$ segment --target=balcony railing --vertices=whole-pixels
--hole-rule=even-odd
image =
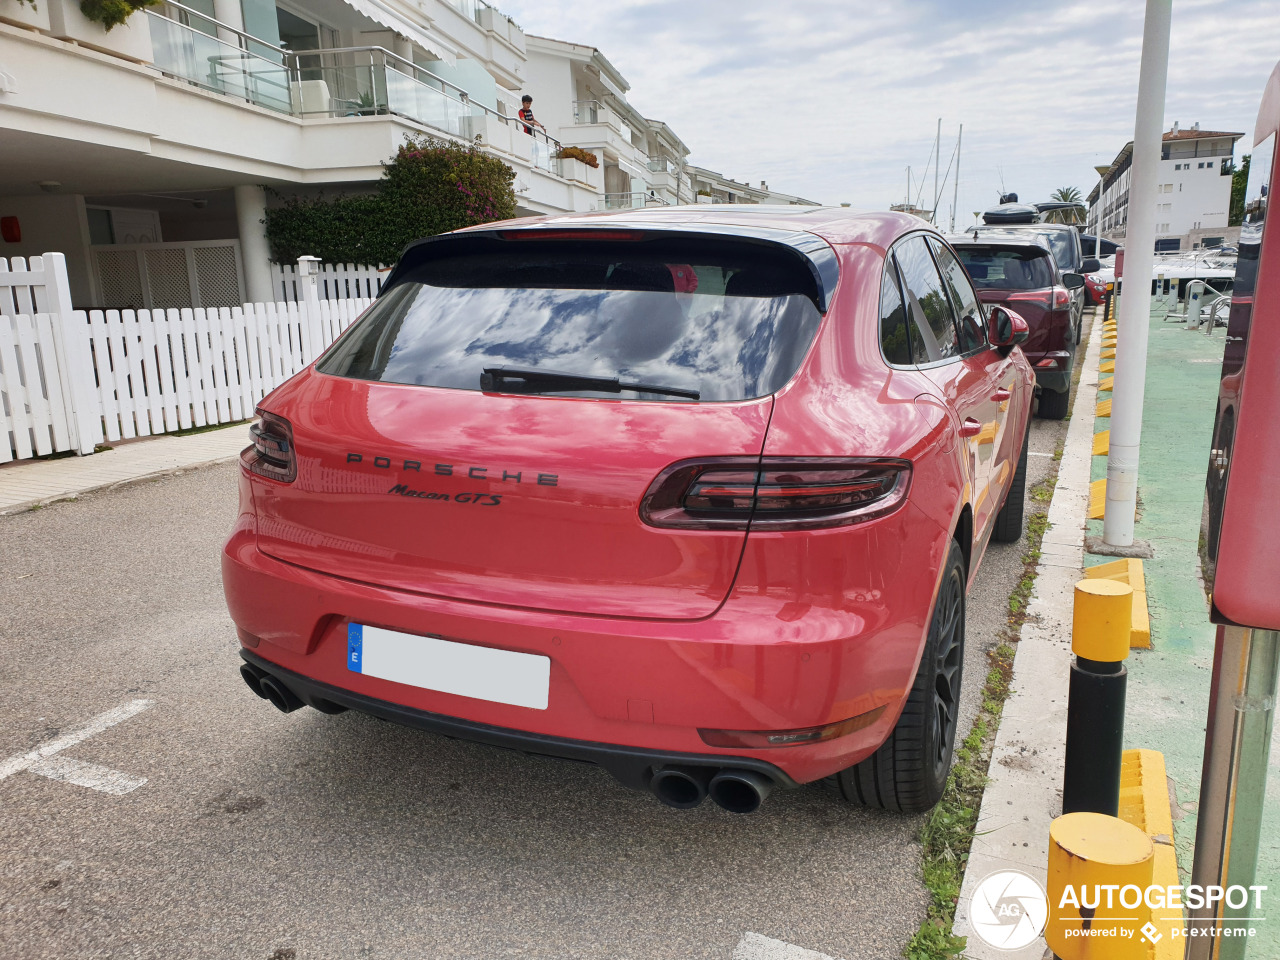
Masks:
[[[270,110],[301,118],[396,115],[459,138],[471,140],[483,126],[486,115],[524,135],[526,128],[517,118],[508,117],[470,99],[466,91],[379,47],[356,47],[295,52],[268,44],[171,0],[165,5],[175,15],[169,18],[149,9],[154,66],[162,72],[210,91],[238,98]],[[533,165],[559,176],[559,141],[533,126],[531,154]]]
[[[666,199],[640,191],[635,192],[613,193],[606,193],[599,202],[600,208],[605,210],[622,209],[636,209],[651,206],[671,205]]]
[[[600,122],[600,116],[605,113],[601,102],[593,99],[573,101],[574,117],[574,123],[578,125],[587,124],[595,124]]]

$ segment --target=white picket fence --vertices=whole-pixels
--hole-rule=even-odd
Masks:
[[[318,270],[315,276],[319,300],[331,300],[373,298],[377,296],[383,282],[391,268],[348,264],[329,264],[316,261],[314,265]],[[271,263],[272,290],[283,302],[298,302],[301,298],[301,281],[305,279],[300,273],[300,265],[305,261],[314,259],[304,257],[299,261],[299,265]]]
[[[298,302],[248,303],[233,308],[81,311],[71,309],[62,254],[48,254],[30,260],[0,261],[0,462],[69,450],[87,455],[100,443],[248,419],[265,395],[312,362],[372,301],[367,297],[320,300],[315,284],[301,278]]]

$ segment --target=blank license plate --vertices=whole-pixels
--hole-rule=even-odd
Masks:
[[[426,689],[493,702],[545,710],[548,704],[550,661],[548,657],[448,641],[437,637],[414,635],[350,622],[348,626],[347,669],[362,674]]]

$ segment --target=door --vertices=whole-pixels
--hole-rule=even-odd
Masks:
[[[1015,368],[1009,355],[992,348],[987,339],[984,312],[964,268],[952,250],[936,238],[930,238],[930,245],[952,301],[966,370],[967,389],[972,392],[973,408],[981,411],[982,429],[979,433],[976,454],[988,478],[987,492],[981,503],[975,503],[975,538],[979,543],[986,537],[1011,483],[1022,441],[1009,426],[1019,424],[1019,417],[1010,417],[1010,410],[1021,409],[1029,399],[1020,395]]]
[[[936,393],[955,417],[974,516],[975,543],[980,543],[990,511],[988,486],[991,475],[991,436],[996,428],[990,427],[998,402],[991,399],[994,391],[981,367],[968,362],[951,297],[924,234],[915,234],[899,242],[893,250],[915,326],[912,331],[913,360],[934,385]]]

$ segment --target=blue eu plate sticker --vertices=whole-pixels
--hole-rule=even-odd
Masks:
[[[347,664],[350,671],[357,672],[362,672],[362,624],[348,623],[348,653]]]

